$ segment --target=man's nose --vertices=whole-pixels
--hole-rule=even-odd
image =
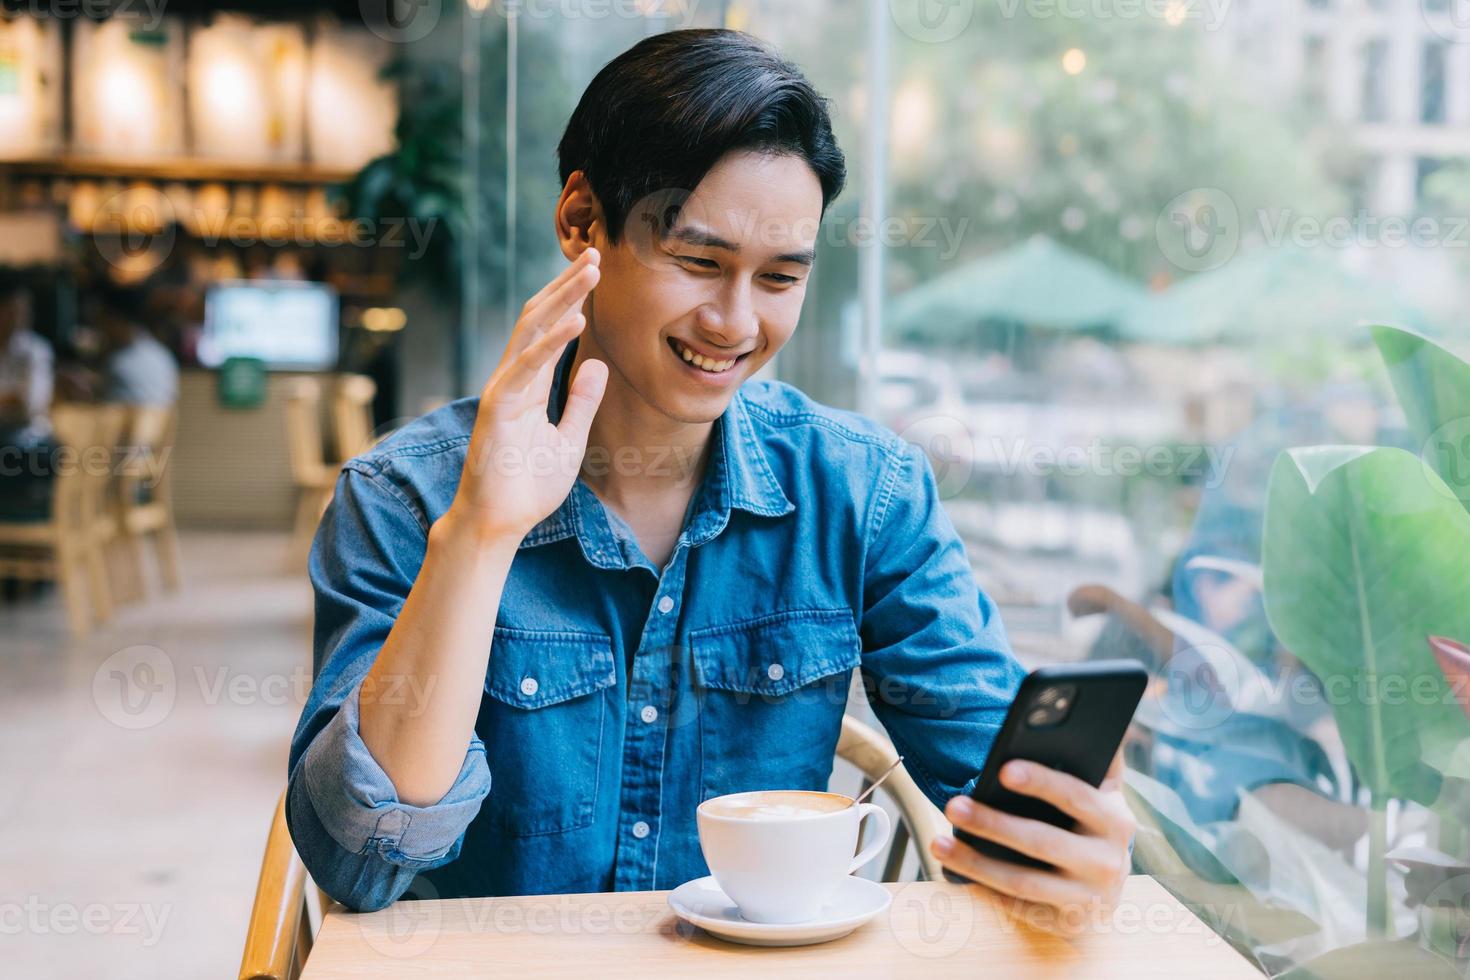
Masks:
[[[759,332],[759,322],[748,286],[734,285],[721,290],[720,295],[700,307],[698,313],[698,325],[702,334],[712,343],[731,348],[739,348],[748,344]]]

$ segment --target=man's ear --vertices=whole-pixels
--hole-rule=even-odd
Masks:
[[[583,171],[577,170],[569,176],[558,202],[555,214],[556,233],[564,256],[569,260],[574,260],[588,248],[598,244],[605,227],[602,208]]]

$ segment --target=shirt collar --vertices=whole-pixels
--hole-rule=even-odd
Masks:
[[[691,502],[693,514],[680,536],[691,546],[703,544],[721,532],[728,523],[730,511],[737,508],[758,516],[773,517],[790,513],[795,508],[776,479],[740,390],[713,427],[711,451],[704,477]],[[627,568],[625,551],[603,504],[579,477],[564,502],[528,534],[519,547],[533,547],[575,535],[591,565],[606,568]],[[564,410],[578,341],[572,340],[555,368],[548,400],[548,419],[556,425]]]

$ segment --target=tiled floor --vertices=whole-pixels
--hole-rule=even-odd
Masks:
[[[272,535],[195,533],[183,540],[186,585],[179,593],[122,609],[106,627],[82,641],[68,640],[56,591],[0,606],[0,976],[23,978],[231,977],[236,972],[262,848],[276,798],[284,782],[287,745],[309,677],[310,593],[303,576],[284,572],[285,538]]]

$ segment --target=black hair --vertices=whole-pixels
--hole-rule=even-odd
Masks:
[[[640,200],[654,193],[690,193],[724,155],[739,150],[798,156],[809,165],[821,184],[824,212],[845,184],[845,159],[833,135],[827,100],[817,92],[800,70],[767,44],[744,32],[720,29],[688,29],[649,36],[610,62],[591,81],[571,116],[558,147],[560,176],[563,186],[574,171],[582,170],[601,204],[610,241],[619,241],[629,212]]]
[[[115,317],[141,326],[147,311],[146,292],[142,287],[105,282],[96,291],[96,298],[101,309],[110,311]]]

